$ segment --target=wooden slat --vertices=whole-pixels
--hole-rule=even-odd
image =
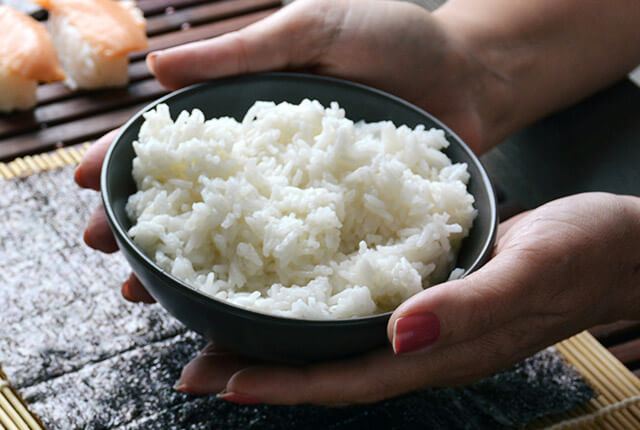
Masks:
[[[66,121],[70,121],[107,111],[111,109],[125,106],[156,98],[169,92],[156,81],[150,79],[133,84],[126,88],[107,90],[94,93],[92,97],[80,97],[38,107],[32,112],[26,112],[12,117],[11,121],[0,121],[0,140],[23,132],[40,128],[41,129]]]
[[[7,161],[19,156],[50,150],[57,145],[66,145],[92,139],[107,131],[120,125],[136,112],[147,102],[166,93],[152,78],[143,61],[144,53],[138,53],[130,67],[132,82],[128,89],[111,89],[96,91],[72,92],[60,84],[42,85],[38,91],[40,105],[33,111],[0,117],[0,160]],[[224,33],[237,30],[274,12],[278,8],[271,8],[190,28],[183,31],[164,34],[150,39],[151,50],[163,49],[180,44],[217,36]],[[241,13],[247,10],[252,10],[275,4],[273,0],[240,0],[236,2],[239,6],[230,7],[228,2],[215,3],[216,9],[208,9],[211,17],[214,12],[220,16],[230,13]]]
[[[0,429],[37,430],[43,429],[42,425],[37,418],[32,415],[27,408],[23,400],[9,384],[6,376],[0,367]]]
[[[628,367],[635,368],[640,362],[640,338],[636,338],[636,339],[626,342],[612,346],[609,349],[611,353]]]
[[[211,0],[169,0],[171,1],[163,0],[138,0],[137,5],[143,12],[145,16],[149,16],[164,13],[169,8],[176,10],[199,5],[205,3],[211,2]]]
[[[92,143],[86,142],[81,144],[71,146],[59,149],[53,152],[18,158],[8,163],[4,163],[0,162],[0,180],[5,179],[12,179],[18,177],[23,177],[42,172],[51,170],[64,165],[77,165],[81,160],[86,151]]]
[[[181,10],[172,13],[155,16],[147,19],[147,35],[152,36],[172,31],[180,30],[186,24],[193,26],[230,17],[236,16],[269,8],[277,7],[282,3],[278,0],[238,0],[234,1],[228,1],[209,3],[199,6]]]
[[[25,154],[49,150],[61,145],[62,141],[66,145],[93,139],[121,125],[146,104],[143,103],[96,115],[90,117],[64,123],[35,132],[4,140],[0,146],[0,161],[14,158],[16,154]]]
[[[630,339],[640,337],[640,321],[620,321],[610,324],[602,325],[591,328],[589,332],[600,341],[603,345],[607,346],[612,345],[630,340]]]
[[[610,324],[598,326],[590,329],[591,333],[606,347],[630,370],[637,376],[640,376],[640,321],[620,321]]]
[[[272,13],[278,9],[268,9],[261,11],[252,13],[216,22],[193,27],[181,31],[165,34],[151,38],[149,41],[149,48],[143,51],[132,53],[130,59],[137,60],[144,58],[150,52],[167,48],[182,44],[201,40],[217,36],[244,27],[265,17]]]

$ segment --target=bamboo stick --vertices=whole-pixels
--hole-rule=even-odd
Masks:
[[[598,404],[598,409],[602,409],[612,404],[619,402],[625,398],[613,387],[608,384],[606,376],[593,371],[593,366],[590,361],[589,356],[584,356],[577,351],[573,343],[573,337],[567,341],[567,345],[572,345],[572,348],[566,348],[566,356],[572,364],[581,366],[584,375],[596,385],[600,394],[596,399],[592,399]],[[611,423],[616,420],[625,428],[640,428],[640,423],[629,411],[625,409],[626,410],[614,411],[610,414],[611,418],[603,417],[604,420]]]
[[[21,430],[29,430],[28,426],[13,407],[5,396],[0,394],[0,409],[4,411],[8,416],[14,425]]]
[[[10,179],[50,170],[67,165],[73,165],[77,164],[81,161],[84,154],[91,144],[88,142],[58,149],[52,152],[22,157],[7,163],[0,163],[0,179]]]
[[[8,415],[7,414],[3,409],[0,409],[0,424],[4,426],[4,428],[8,429],[9,430],[20,430],[19,428],[15,426]]]

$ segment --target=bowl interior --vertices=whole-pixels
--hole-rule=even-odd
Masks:
[[[195,85],[173,93],[149,105],[128,122],[107,155],[103,170],[102,185],[105,207],[120,236],[144,259],[148,260],[126,236],[126,232],[132,224],[126,213],[125,207],[129,196],[137,191],[131,173],[134,154],[131,143],[136,140],[143,121],[142,114],[160,103],[168,103],[173,119],[183,110],[201,109],[206,118],[230,116],[240,121],[250,106],[257,100],[298,103],[306,98],[319,100],[325,106],[336,100],[346,111],[347,117],[353,120],[364,120],[368,122],[391,120],[397,125],[405,124],[412,128],[423,123],[427,129],[433,127],[444,129],[451,146],[444,152],[454,161],[467,163],[471,178],[468,187],[476,201],[474,206],[479,210],[469,236],[464,240],[456,265],[467,273],[479,267],[489,256],[495,235],[497,219],[495,199],[489,179],[479,161],[462,141],[444,125],[425,112],[391,95],[360,85],[336,79],[306,75],[283,73],[273,73],[232,78]]]

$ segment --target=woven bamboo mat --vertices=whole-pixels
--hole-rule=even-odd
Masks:
[[[0,429],[14,430],[36,430],[44,428],[38,419],[31,414],[18,394],[9,384],[5,375],[0,367]]]
[[[557,349],[583,376],[597,392],[598,396],[566,413],[559,415],[546,417],[530,426],[530,428],[588,428],[623,429],[640,428],[640,380],[605,348],[589,332],[583,332],[556,345]],[[8,163],[0,163],[0,178],[8,179],[26,176],[68,165],[73,165],[78,163],[89,144],[85,143],[42,154],[17,159]],[[24,403],[6,379],[4,374],[0,369],[0,429],[39,429],[43,428],[39,420],[30,413]]]
[[[598,393],[597,397],[565,414],[545,418],[531,428],[540,428],[567,429],[571,428],[590,429],[640,429],[640,380],[605,348],[589,332],[583,332],[556,345],[561,354],[579,371]]]

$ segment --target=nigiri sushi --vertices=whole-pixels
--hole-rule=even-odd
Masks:
[[[0,27],[3,33],[0,37],[0,111],[5,112],[31,109],[36,103],[36,90],[39,81],[48,82],[63,80],[65,76],[57,58],[53,42],[46,28],[36,20],[25,14],[7,6],[0,6]]]
[[[128,54],[133,51],[144,49],[148,46],[143,15],[132,1],[98,0],[36,0],[37,3],[50,11],[49,21],[54,42],[60,59],[67,75],[66,84],[73,89],[85,89],[120,86],[128,84]]]

